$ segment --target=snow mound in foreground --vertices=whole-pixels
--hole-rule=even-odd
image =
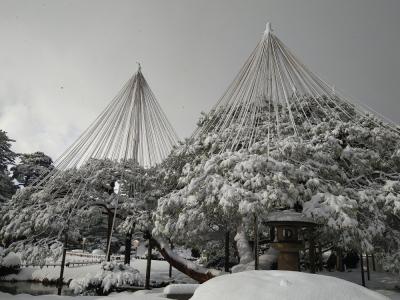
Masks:
[[[314,299],[323,300],[331,300],[335,299],[346,300],[388,300],[388,298],[382,295],[368,289],[345,280],[327,276],[306,273],[287,271],[253,271],[255,270],[220,276],[212,279],[201,285],[195,292],[191,300],[244,300],[249,299],[278,300],[310,300]]]

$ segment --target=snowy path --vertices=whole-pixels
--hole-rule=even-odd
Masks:
[[[390,273],[384,272],[371,272],[370,282],[367,279],[367,274],[365,274],[366,287],[373,290],[385,295],[391,299],[396,300],[400,300],[400,277]],[[322,272],[318,274],[340,278],[361,285],[361,273],[360,269],[352,269],[351,272]]]

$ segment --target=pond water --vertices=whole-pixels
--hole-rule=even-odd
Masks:
[[[23,294],[38,295],[57,294],[58,290],[57,285],[44,285],[39,282],[32,282],[22,281],[12,282],[0,281],[0,292],[12,294]],[[73,295],[73,291],[66,286],[63,286],[61,294],[64,295]]]

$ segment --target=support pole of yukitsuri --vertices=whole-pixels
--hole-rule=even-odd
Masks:
[[[169,278],[172,278],[172,266],[170,262],[169,265]],[[172,251],[174,247],[174,246],[171,240],[170,243],[170,247]]]
[[[360,266],[361,272],[362,286],[366,287],[364,286],[366,286],[365,283],[365,279],[364,270],[363,255],[361,251],[360,256]]]
[[[152,250],[152,244],[151,237],[149,237],[148,242],[148,248],[147,261],[146,272],[145,285],[145,289],[150,289],[150,278],[151,268]]]
[[[374,254],[371,254],[372,262],[372,270],[375,271],[376,271],[375,257]]]
[[[312,273],[316,273],[316,258],[315,245],[314,236],[311,228],[309,231],[309,250],[310,268],[310,272]]]
[[[111,243],[111,235],[113,219],[113,214],[110,212],[108,212],[108,218],[107,235],[107,243],[106,256],[106,260],[108,263],[111,259],[111,253],[110,249]]]
[[[65,232],[65,237],[63,247],[62,259],[61,263],[60,274],[58,281],[58,295],[61,295],[62,288],[63,284],[63,280],[65,264],[67,247],[68,239],[68,234],[69,233]]]
[[[228,229],[225,234],[225,253],[224,270],[225,272],[229,272],[230,270],[229,262],[230,260],[230,232]]]
[[[370,271],[369,260],[369,256],[367,252],[366,254],[366,260],[367,274],[367,278],[369,282],[370,279]]]
[[[258,270],[259,268],[259,241],[258,224],[258,219],[257,215],[254,215],[254,252],[255,266],[255,270]]]
[[[113,213],[110,209],[108,212],[108,232],[107,236],[108,236],[107,251],[106,258],[108,263],[111,259],[111,245],[113,233],[113,230],[115,226],[115,221],[117,216],[118,200],[118,196],[117,194],[116,203],[114,208],[114,212]],[[115,182],[110,185],[113,187],[115,186]]]

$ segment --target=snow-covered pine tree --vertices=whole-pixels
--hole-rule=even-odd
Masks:
[[[6,132],[0,129],[0,204],[6,201],[11,198],[11,196],[16,192],[16,187],[12,181],[12,178],[10,178],[10,173],[8,169],[10,165],[14,163],[16,155],[11,149],[11,143],[16,141],[9,138]]]
[[[27,186],[32,184],[40,178],[47,175],[50,171],[54,168],[52,159],[47,155],[42,152],[35,152],[33,153],[28,153],[18,154],[19,161],[16,165],[11,168],[12,173],[12,177],[18,181],[22,186]]]
[[[235,233],[243,225],[250,233],[252,215],[257,214],[261,220],[273,209],[303,207],[303,212],[325,225],[320,236],[322,243],[335,245],[348,249],[382,252],[387,256],[397,253],[400,245],[399,232],[400,185],[399,134],[371,116],[360,116],[349,107],[345,110],[353,116],[346,121],[325,119],[322,110],[313,104],[312,99],[304,98],[301,103],[302,107],[312,115],[315,121],[310,124],[304,122],[298,129],[299,134],[294,136],[289,114],[278,106],[280,118],[280,135],[276,134],[276,123],[268,120],[273,119],[275,111],[259,110],[258,136],[250,148],[231,151],[219,151],[230,142],[230,133],[241,124],[235,123],[218,135],[212,132],[201,135],[183,149],[197,158],[187,163],[183,169],[183,175],[179,180],[180,188],[160,200],[155,216],[156,232],[182,242],[196,243],[200,247],[208,240],[229,228]]]
[[[281,208],[297,208],[324,225],[320,237],[321,241],[345,248],[368,252],[382,252],[387,257],[396,257],[400,247],[399,232],[399,143],[400,129],[389,122],[384,122],[357,106],[308,69],[274,33],[268,23],[267,28],[260,41],[226,91],[208,114],[203,114],[194,133],[185,147],[179,150],[194,158],[185,165],[178,189],[160,200],[155,217],[155,233],[182,241],[190,240],[204,247],[206,240],[228,229],[236,234],[237,249],[242,260],[248,260],[250,248],[244,240],[252,234],[250,226],[256,216],[261,223],[270,211]]]

